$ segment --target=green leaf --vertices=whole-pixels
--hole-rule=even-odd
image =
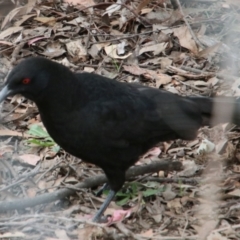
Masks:
[[[33,144],[43,147],[50,147],[55,145],[55,142],[41,141],[43,140],[34,139],[30,139],[28,140],[27,141],[27,142]]]
[[[130,199],[131,198],[127,197],[121,200],[116,202],[118,204],[116,205],[122,206],[126,204],[127,204],[127,203]]]
[[[52,147],[52,151],[56,153],[60,151],[60,146],[56,144]]]
[[[34,125],[31,125],[29,130],[28,133],[29,134],[30,134],[36,137],[43,138],[50,138],[48,133],[40,126],[36,124],[32,124]]]
[[[148,197],[151,196],[156,195],[163,192],[163,189],[148,189],[144,191],[143,190],[143,195],[144,197]]]
[[[162,184],[157,183],[159,182],[150,181],[146,183],[143,183],[142,186],[145,186],[147,188],[157,188]]]
[[[33,124],[32,126],[31,124],[29,131],[27,132],[35,138],[27,140],[28,143],[38,145],[36,146],[47,147],[53,147],[53,151],[56,152],[57,152],[61,149],[60,148],[43,128],[37,124]]]
[[[117,192],[116,196],[119,197],[126,197],[130,196],[130,193],[128,192],[124,192],[120,191],[118,192]]]
[[[134,182],[130,184],[132,190],[132,194],[134,195],[137,194],[137,193],[139,189],[139,184],[136,182]]]

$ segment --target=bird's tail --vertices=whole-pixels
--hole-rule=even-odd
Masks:
[[[240,125],[240,99],[238,99],[231,97],[216,97],[212,98],[204,97],[195,97],[191,96],[193,97],[187,97],[196,103],[199,107],[201,111],[203,118],[203,125],[208,125],[212,126],[221,123],[229,122],[233,123],[237,125]]]

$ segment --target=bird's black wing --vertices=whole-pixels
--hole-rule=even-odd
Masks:
[[[85,115],[88,120],[84,129],[88,129],[93,139],[94,137],[103,144],[105,143],[112,147],[124,148],[133,145],[145,143],[149,141],[164,141],[178,138],[187,139],[191,139],[195,137],[196,133],[202,122],[201,114],[196,104],[192,101],[174,94],[147,87],[141,87],[133,86],[132,90],[135,94],[124,94],[119,96],[113,101],[110,100],[102,101],[98,104],[97,102],[93,102],[87,106]],[[81,114],[84,115],[82,110]]]

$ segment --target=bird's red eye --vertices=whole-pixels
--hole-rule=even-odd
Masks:
[[[30,83],[32,81],[28,78],[26,78],[22,80],[22,83],[26,85]]]

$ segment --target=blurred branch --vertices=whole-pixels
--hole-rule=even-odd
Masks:
[[[74,194],[78,188],[92,188],[104,183],[108,180],[105,175],[99,175],[99,176],[87,178],[82,182],[72,186],[69,188],[63,188],[51,193],[47,193],[31,198],[25,198],[12,200],[0,201],[0,212],[4,212],[4,211],[17,209],[18,210],[22,209],[52,202],[66,197]],[[161,170],[166,171],[179,171],[183,168],[181,162],[168,160],[163,160],[165,161],[154,162],[150,164],[146,165],[136,166],[130,168],[126,173],[126,179],[127,179],[148,173],[152,173],[157,172]]]

